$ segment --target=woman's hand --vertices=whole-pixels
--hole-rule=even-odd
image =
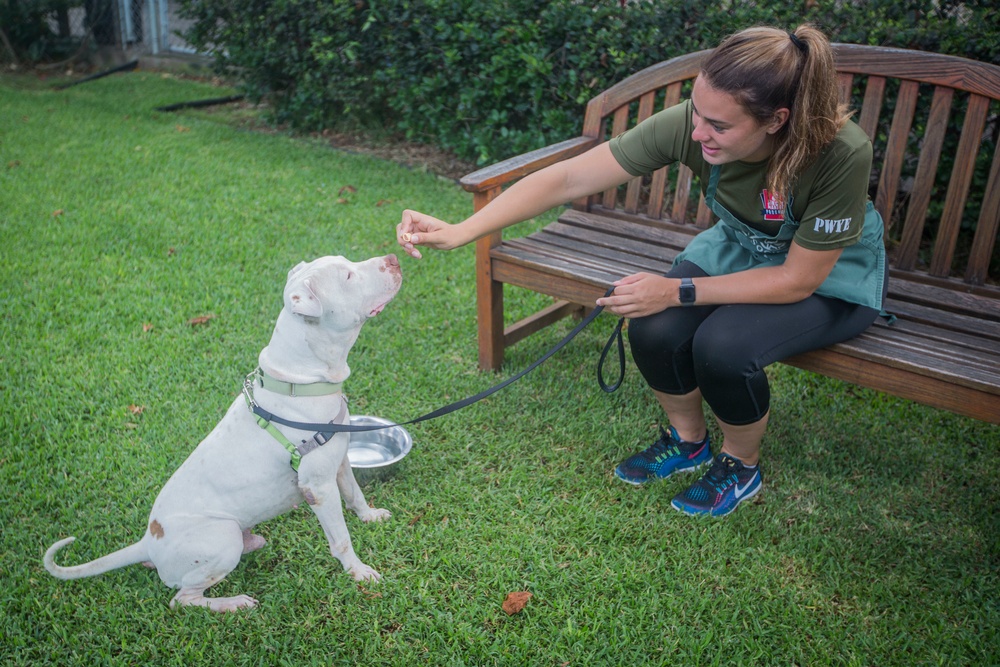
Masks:
[[[611,296],[599,298],[595,303],[616,315],[631,318],[643,317],[660,312],[673,305],[677,305],[677,296],[680,282],[679,280],[643,272],[627,276],[613,283],[615,290]]]
[[[463,245],[467,242],[461,235],[459,225],[453,225],[413,210],[404,210],[401,221],[397,226],[397,242],[411,256],[418,259],[422,256],[416,245],[424,246],[440,250],[450,250]]]

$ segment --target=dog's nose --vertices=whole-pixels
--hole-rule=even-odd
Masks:
[[[395,254],[388,254],[385,258],[387,262],[390,266],[399,266],[399,261]]]

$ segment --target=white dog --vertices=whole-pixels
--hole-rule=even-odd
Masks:
[[[283,427],[279,429],[289,442],[284,446],[257,422],[244,396],[239,396],[219,423],[166,483],[153,505],[145,534],[137,543],[83,565],[63,567],[54,564],[55,553],[76,538],[62,539],[47,550],[43,564],[54,577],[72,579],[96,575],[140,561],[154,566],[165,585],[180,589],[170,604],[203,606],[218,611],[229,611],[258,604],[252,597],[208,598],[203,593],[237,567],[242,554],[261,548],[266,540],[250,531],[257,524],[281,514],[306,501],[319,519],[333,554],[356,580],[379,580],[380,574],[359,560],[351,544],[340,499],[365,522],[389,518],[389,511],[369,508],[353,474],[347,455],[349,435],[341,432],[301,457],[297,473],[292,466],[291,443],[306,443],[316,432]],[[260,379],[253,388],[253,400],[265,410],[287,420],[309,423],[348,422],[346,403],[340,387],[350,373],[346,358],[365,321],[380,312],[399,290],[402,278],[399,262],[393,254],[353,264],[342,257],[324,257],[291,269],[284,291],[284,303],[268,346],[259,353]]]

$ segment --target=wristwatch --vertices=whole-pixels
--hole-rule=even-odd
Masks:
[[[691,306],[695,304],[696,297],[696,293],[692,278],[688,277],[681,278],[681,283],[679,289],[679,301],[682,306]]]

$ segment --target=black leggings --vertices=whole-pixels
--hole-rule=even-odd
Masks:
[[[653,315],[631,320],[627,329],[634,361],[651,389],[668,394],[683,395],[700,388],[704,398],[718,418],[727,424],[742,425],[760,421],[769,410],[770,390],[764,367],[799,353],[817,349],[852,338],[870,326],[879,314],[878,310],[815,294],[799,302],[788,304],[750,304],[669,308]],[[692,262],[683,262],[666,273],[668,277],[700,277],[708,275]]]

